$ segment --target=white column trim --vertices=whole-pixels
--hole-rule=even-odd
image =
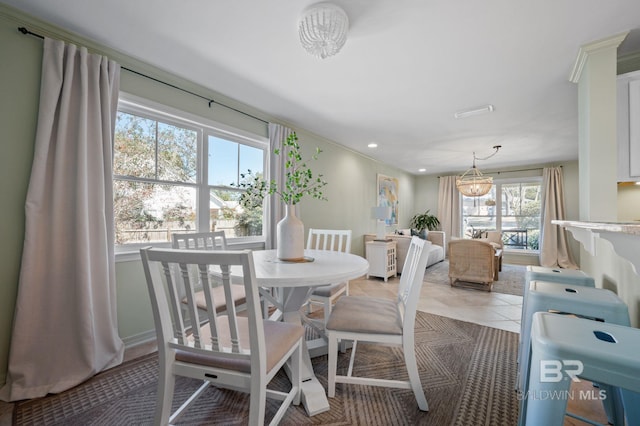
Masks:
[[[574,83],[578,83],[581,77],[582,72],[589,55],[600,51],[618,47],[630,32],[628,31],[610,37],[586,44],[580,47],[580,48],[573,68],[568,80]]]

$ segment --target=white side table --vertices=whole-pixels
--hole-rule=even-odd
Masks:
[[[370,264],[370,268],[367,277],[372,276],[383,277],[385,282],[392,276],[397,276],[396,255],[396,242],[391,240],[389,241],[370,241],[366,243],[366,258]]]

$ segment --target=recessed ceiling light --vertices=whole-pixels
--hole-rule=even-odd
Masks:
[[[378,146],[377,143],[369,143],[367,146],[370,148],[376,148]]]
[[[459,111],[454,114],[454,118],[458,119],[467,117],[480,114],[492,112],[494,111],[494,106],[490,104],[483,106]]]
[[[427,170],[425,168],[422,168],[418,169],[418,172],[424,172]]]

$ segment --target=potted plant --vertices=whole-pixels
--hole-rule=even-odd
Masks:
[[[418,214],[414,215],[410,222],[410,227],[416,231],[419,236],[426,239],[426,235],[425,230],[435,230],[439,227],[440,223],[438,218],[434,215],[430,214],[430,210],[428,209],[422,214]]]
[[[274,155],[286,155],[284,181],[280,188],[275,180],[266,181],[262,176],[251,176],[251,171],[241,175],[242,181],[237,185],[246,190],[240,197],[239,202],[242,206],[251,208],[261,206],[266,195],[276,194],[286,207],[284,218],[277,224],[277,257],[283,260],[298,261],[304,258],[304,226],[295,214],[295,205],[299,203],[305,194],[319,200],[326,200],[321,189],[327,184],[320,173],[316,177],[306,162],[317,159],[322,151],[317,147],[315,154],[309,160],[304,160],[301,153],[297,135],[293,132],[283,143],[282,149],[274,149]]]

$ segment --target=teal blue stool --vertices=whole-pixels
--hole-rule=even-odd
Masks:
[[[589,287],[595,288],[595,280],[582,271],[578,270],[559,268],[553,268],[530,265],[526,267],[525,279],[525,283],[523,291],[523,306],[520,327],[517,362],[521,364],[523,335],[525,335],[525,326],[526,322],[524,317],[525,307],[531,281],[540,281]],[[516,384],[516,390],[520,389],[520,378],[518,378]]]
[[[521,398],[519,425],[536,426],[542,425],[549,426],[563,426],[572,380],[584,379],[600,383],[619,390],[627,425],[640,425],[640,341],[640,329],[545,312],[538,312],[533,315],[531,333],[531,367],[528,372],[527,386]],[[625,419],[617,419],[615,424],[622,425]],[[587,419],[572,415],[580,420],[593,423]]]
[[[523,304],[527,297],[530,283],[532,281],[541,281],[575,285],[595,288],[595,280],[584,272],[580,270],[557,268],[553,268],[530,265],[526,267],[525,278],[525,284],[523,292]]]
[[[528,388],[529,370],[534,367],[530,361],[530,354],[532,319],[537,312],[554,312],[555,316],[559,313],[574,315],[598,322],[603,322],[626,326],[630,325],[628,306],[617,295],[609,290],[580,286],[539,281],[532,281],[529,285],[529,295],[523,307],[523,331],[521,335],[522,345],[517,377],[517,388],[523,396]],[[602,401],[609,420],[612,424],[620,424],[623,414],[623,409],[618,391],[614,388],[604,384],[598,384],[605,392],[608,397]]]

